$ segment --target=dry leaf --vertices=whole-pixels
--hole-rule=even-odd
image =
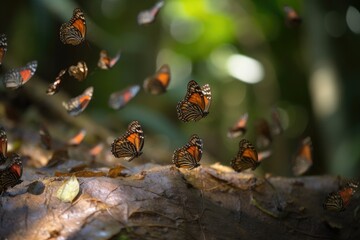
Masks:
[[[120,173],[123,171],[121,170],[127,169],[122,165],[118,165],[114,167],[109,169],[108,174],[107,176],[111,178],[114,178],[120,176],[125,174]]]
[[[88,170],[83,170],[81,171],[69,173],[65,173],[56,171],[55,174],[56,177],[62,177],[69,176],[73,176],[73,175],[77,177],[99,177],[106,176],[106,173],[102,172],[96,172]]]
[[[61,201],[66,202],[72,202],[76,197],[79,193],[80,189],[80,186],[76,176],[73,175],[73,176],[66,180],[64,182],[60,187],[57,192],[56,195]]]

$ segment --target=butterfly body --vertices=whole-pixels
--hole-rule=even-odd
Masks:
[[[184,146],[175,150],[173,154],[172,161],[178,169],[179,168],[186,168],[190,170],[199,166],[200,166],[199,162],[201,159],[203,151],[203,143],[202,139],[199,138],[198,135],[194,134],[195,135],[192,135],[188,143]]]
[[[130,161],[138,157],[142,154],[142,150],[144,143],[144,134],[141,126],[138,121],[134,121],[129,124],[127,132],[122,136],[115,139],[111,146],[111,151],[113,155],[117,158],[122,158],[125,160]]]
[[[158,95],[163,93],[166,92],[168,86],[171,78],[170,69],[169,65],[165,64],[160,67],[160,68],[156,73],[154,76],[149,77],[145,80],[143,84],[143,88],[148,92],[154,95]]]
[[[244,139],[242,139],[239,144],[239,150],[237,156],[231,161],[231,165],[234,170],[238,172],[245,171],[243,170],[250,169],[254,170],[258,167],[260,163],[257,152],[255,148],[248,140]]]
[[[211,102],[211,91],[210,87],[207,83],[202,87],[199,86],[196,81],[192,80],[188,83],[187,89],[187,93],[184,99],[178,103],[177,107],[177,111],[178,119],[185,122],[193,121],[197,121],[207,116],[208,115]]]
[[[87,30],[85,17],[81,9],[77,8],[75,9],[74,9],[72,18],[67,22],[62,24],[60,28],[60,39],[62,43],[66,44],[75,45],[73,46],[78,45],[84,41],[85,40],[86,30]]]

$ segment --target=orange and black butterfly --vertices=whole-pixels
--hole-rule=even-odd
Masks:
[[[242,136],[246,133],[247,129],[248,113],[244,113],[236,122],[228,131],[227,136],[229,138],[235,138],[241,136]]]
[[[312,156],[312,142],[310,137],[306,137],[306,138],[302,140],[301,144],[294,158],[293,157],[292,169],[293,173],[295,176],[299,176],[303,174],[311,167],[313,163]]]
[[[5,163],[0,166],[0,195],[4,192],[9,188],[19,184],[23,181],[21,180],[20,180],[22,176],[23,170],[22,162],[20,156],[14,153],[12,155],[7,158]]]
[[[155,19],[161,8],[163,7],[164,3],[163,1],[159,1],[161,2],[157,2],[151,9],[142,11],[138,14],[137,20],[139,25],[149,24],[153,22]]]
[[[52,95],[56,94],[59,90],[59,89],[62,79],[61,79],[64,74],[66,73],[66,69],[64,69],[60,71],[54,82],[49,85],[47,91],[46,89],[46,94],[48,95]]]
[[[71,77],[72,76],[79,81],[83,81],[87,76],[88,72],[88,68],[85,62],[84,61],[80,61],[76,64],[78,65],[73,65],[68,68],[68,73]]]
[[[84,129],[81,130],[74,136],[68,141],[68,145],[72,146],[76,146],[80,144],[84,139],[87,133],[88,132]]]
[[[4,128],[2,127],[0,127],[0,165],[6,160],[7,152],[7,147],[8,141],[6,132]]]
[[[350,201],[357,190],[358,186],[358,184],[353,182],[351,182],[347,184],[342,188],[339,191],[330,193],[325,200],[323,204],[323,206],[325,210],[336,211],[344,211],[347,206],[349,205]]]
[[[142,150],[144,143],[144,134],[141,126],[138,121],[133,121],[129,124],[127,132],[122,136],[115,139],[111,146],[111,151],[113,155],[117,158],[122,158],[125,160],[130,161],[137,157],[138,157],[142,154]]]
[[[133,85],[121,91],[115,92],[110,95],[109,100],[109,106],[114,109],[120,109],[124,107],[125,107],[126,104],[137,95],[140,89],[140,86],[138,85]]]
[[[193,134],[190,139],[188,143],[184,146],[175,150],[173,154],[172,161],[175,165],[176,167],[181,168],[186,168],[190,170],[199,166],[200,166],[199,162],[201,159],[203,151],[203,141],[195,134]]]
[[[290,27],[296,27],[300,25],[302,21],[302,19],[298,14],[293,8],[289,6],[285,6],[284,9],[285,15],[286,13],[285,20],[286,24]]]
[[[171,79],[170,68],[167,64],[163,64],[160,68],[155,74],[154,76],[149,77],[144,80],[143,87],[146,91],[152,94],[157,95],[164,93],[166,91]]]
[[[2,62],[5,55],[7,51],[7,36],[4,34],[0,34],[0,67],[2,64]]]
[[[84,14],[81,9],[77,8],[75,9],[74,9],[72,18],[67,22],[62,24],[60,28],[60,39],[62,43],[67,44],[73,45],[77,45],[81,43],[85,40],[86,30],[86,23]]]
[[[207,83],[201,88],[196,81],[192,80],[188,82],[187,91],[185,98],[177,104],[177,111],[178,119],[185,122],[193,121],[197,121],[204,117],[208,115],[211,102],[211,91],[210,87]]]
[[[40,140],[42,144],[47,150],[51,149],[52,145],[52,138],[49,131],[45,125],[43,124],[42,124],[39,131],[40,139]]]
[[[20,87],[29,81],[34,74],[37,68],[37,61],[32,61],[28,63],[23,67],[13,69],[4,74],[3,79],[4,86],[9,89],[16,89]]]
[[[80,95],[76,97],[69,100],[70,101],[64,102],[62,103],[64,107],[67,111],[69,115],[73,116],[77,116],[78,115],[85,110],[89,103],[92,98],[93,92],[93,87],[89,87]]]
[[[235,171],[240,172],[250,168],[254,170],[258,167],[260,163],[257,152],[254,146],[248,140],[244,139],[242,139],[239,144],[239,151],[237,155],[231,162],[231,166]]]
[[[97,64],[100,69],[106,70],[111,68],[117,63],[120,58],[121,54],[120,52],[115,55],[115,57],[111,58],[108,56],[107,51],[103,50],[101,50],[100,53],[100,57]]]

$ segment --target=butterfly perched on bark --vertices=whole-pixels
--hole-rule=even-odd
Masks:
[[[0,34],[0,67],[2,64],[3,58],[4,58],[7,51],[7,38],[6,34]]]
[[[76,97],[69,100],[70,101],[64,102],[62,103],[64,107],[67,111],[69,115],[73,116],[77,116],[78,115],[85,110],[89,103],[92,98],[93,92],[93,87],[88,87],[82,94]]]
[[[260,162],[258,158],[258,155],[256,150],[252,143],[245,139],[242,139],[239,144],[239,150],[237,156],[230,162],[231,166],[235,171],[240,172],[250,168],[254,170],[259,166]]]
[[[184,122],[197,121],[208,115],[211,102],[211,91],[210,87],[207,83],[201,88],[196,81],[192,80],[188,82],[187,91],[185,98],[177,104],[177,111],[178,119]]]
[[[359,184],[360,183],[351,181],[346,184],[346,185],[336,192],[329,193],[325,200],[323,204],[323,206],[325,210],[336,211],[344,211],[347,206],[349,205],[350,201],[356,192]]]
[[[32,61],[28,63],[23,67],[12,69],[4,74],[2,78],[4,86],[9,89],[16,89],[28,82],[35,73],[37,68],[37,61]]]
[[[165,2],[162,1],[158,2],[150,9],[142,11],[138,14],[137,20],[139,25],[143,25],[152,23],[155,19],[161,8],[163,7],[164,3]]]
[[[312,142],[310,137],[307,137],[302,140],[300,147],[298,149],[296,154],[293,159],[292,165],[292,169],[293,173],[295,176],[299,176],[305,173],[311,167],[313,163],[312,156]]]
[[[230,127],[227,133],[227,137],[230,138],[235,138],[241,136],[242,136],[246,133],[247,129],[248,113],[244,113],[244,114],[240,116],[240,117],[231,128]]]
[[[117,63],[120,58],[121,54],[120,52],[115,55],[115,57],[111,58],[108,55],[107,51],[103,50],[100,51],[100,56],[97,64],[100,69],[106,70],[111,68]]]
[[[59,90],[60,85],[62,81],[62,76],[66,73],[66,69],[62,69],[59,73],[54,82],[49,85],[47,91],[46,89],[46,94],[48,95],[52,95],[56,94]]]
[[[68,73],[71,77],[72,76],[79,81],[83,81],[87,76],[88,72],[88,68],[85,61],[80,61],[76,64],[78,65],[73,65],[68,68]]]
[[[160,67],[160,68],[155,74],[154,76],[149,77],[144,80],[143,87],[146,91],[152,94],[157,95],[164,93],[166,91],[171,79],[170,69],[169,65],[165,64]]]
[[[132,121],[128,126],[128,128],[126,132],[123,136],[116,138],[113,142],[111,146],[111,151],[113,155],[117,158],[122,158],[125,160],[130,161],[137,157],[138,157],[142,154],[142,150],[144,143],[144,134],[141,126],[139,122],[137,121]]]
[[[190,139],[188,143],[184,146],[175,150],[173,154],[172,161],[175,165],[176,167],[181,168],[186,168],[190,170],[199,166],[200,166],[199,162],[200,162],[202,156],[203,150],[203,143],[202,139],[200,139],[198,135],[194,134],[193,134]]]
[[[0,195],[4,192],[9,188],[11,188],[21,183],[22,182],[21,177],[22,177],[23,169],[22,161],[19,155],[18,155],[14,153],[10,155],[2,165],[0,165]]]
[[[125,107],[126,104],[137,95],[140,90],[140,86],[138,85],[133,85],[123,90],[112,93],[109,98],[109,106],[114,109],[120,109],[124,107]]]
[[[73,45],[77,45],[81,43],[85,40],[86,32],[87,28],[84,14],[81,9],[77,8],[73,10],[73,14],[71,19],[67,22],[62,24],[60,28],[60,39],[62,43],[67,44]]]

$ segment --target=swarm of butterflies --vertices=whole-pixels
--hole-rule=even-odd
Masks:
[[[191,122],[200,120],[208,115],[212,99],[210,84],[200,86],[196,81],[192,80],[187,83],[187,90],[184,97],[176,106],[177,115],[178,119],[184,122]],[[126,133],[115,139],[111,145],[111,151],[114,156],[129,161],[141,156],[145,138],[141,124],[136,120],[129,123]],[[17,154],[7,155],[7,138],[3,127],[1,131],[0,173],[0,194],[8,188],[21,183],[22,169],[21,159]],[[173,164],[178,168],[185,168],[190,170],[199,167],[203,152],[203,141],[197,134],[193,134],[185,145],[175,150],[172,157]],[[271,151],[269,150],[258,153],[253,144],[245,138],[240,140],[238,153],[230,162],[231,167],[238,173],[249,169],[254,170],[260,165],[261,161],[271,155]],[[85,42],[87,28],[84,14],[81,9],[77,8],[73,11],[72,19],[60,26],[60,39],[62,43],[75,46]],[[37,61],[31,61],[24,66],[10,70],[2,76],[4,86],[9,89],[16,89],[24,85],[35,73],[37,66]],[[257,144],[260,148],[268,147],[273,139],[273,135],[280,134],[282,129],[278,112],[275,109],[272,113],[273,129],[266,120],[262,119],[255,123],[258,137]],[[154,75],[145,79],[143,83],[144,90],[154,95],[164,94],[167,90],[171,77],[169,65],[163,64]],[[323,205],[325,209],[339,211],[344,210],[357,189],[359,183],[351,182],[337,192],[329,194]],[[293,159],[293,173],[297,176],[304,174],[312,165],[312,145],[310,137],[306,137],[302,141],[296,155]],[[79,61],[77,64],[61,70],[53,83],[49,85],[46,94],[51,95],[56,94],[66,73],[79,81],[83,81],[88,76],[88,68],[85,61]],[[93,96],[94,88],[89,86],[82,94],[62,104],[70,116],[77,116],[85,110]],[[133,98],[137,95],[141,87],[137,84],[120,91],[112,93],[109,98],[109,106],[114,109],[122,108]],[[150,9],[140,12],[137,19],[140,26],[152,23],[165,3],[161,0]],[[229,130],[227,135],[230,139],[244,136],[247,130],[248,113],[244,113]],[[111,69],[120,59],[120,52],[111,58],[106,51],[101,50],[97,66],[101,69],[106,70]],[[291,7],[286,6],[284,10],[286,14],[286,22],[289,27],[298,27],[302,20]],[[0,34],[0,65],[7,50],[6,34]],[[43,127],[39,132],[44,145],[50,148],[51,142],[47,128]],[[85,138],[86,130],[82,130],[69,141],[69,145],[77,145]],[[91,149],[91,154],[96,155],[103,149],[104,145],[100,144]],[[60,151],[56,153],[60,157],[65,154]]]

